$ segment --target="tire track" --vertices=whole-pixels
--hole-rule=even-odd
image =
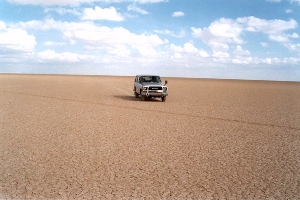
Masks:
[[[108,87],[116,89],[130,95],[132,95],[132,93],[130,93],[120,88],[120,86],[118,87],[117,88],[116,84],[111,84],[113,83],[101,81],[97,79],[97,81],[102,83],[103,84],[108,86]],[[127,89],[125,90],[133,91],[133,90],[126,87],[122,86],[122,88]]]
[[[156,111],[148,108],[147,109],[135,107],[127,106],[123,106],[112,104],[108,104],[104,103],[87,101],[83,100],[78,100],[66,98],[56,97],[44,95],[33,94],[21,92],[4,90],[0,90],[1,92],[15,94],[28,96],[46,98],[64,101],[68,101],[73,102],[88,104],[96,105],[100,105],[112,107],[116,107],[124,109],[131,109],[140,110],[146,112],[151,112]],[[190,114],[173,112],[167,111],[160,111],[160,113],[175,115],[185,116],[187,117],[200,118],[206,120],[206,119],[211,120],[216,120],[229,122],[245,124],[260,126],[273,127],[278,128],[282,128],[299,131],[300,129],[300,128],[281,125],[268,124],[264,123],[254,122],[249,122],[241,120],[233,119],[229,119],[216,117],[204,116]],[[124,92],[128,95],[129,93],[125,91],[114,86],[111,86],[114,88]]]

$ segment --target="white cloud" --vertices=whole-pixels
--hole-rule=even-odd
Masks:
[[[269,44],[265,42],[262,42],[260,43],[262,47],[268,47],[269,45]]]
[[[227,44],[219,42],[213,41],[208,41],[207,43],[210,48],[214,51],[220,51],[224,52],[228,51],[229,47]]]
[[[114,7],[106,8],[102,8],[98,6],[96,6],[95,9],[89,8],[84,9],[82,18],[80,19],[85,20],[102,20],[119,21],[123,21],[124,19],[124,17],[119,13],[117,11]]]
[[[296,3],[300,4],[300,0],[290,0],[291,3]]]
[[[182,46],[179,46],[172,44],[169,46],[169,48],[173,54],[174,57],[177,58],[183,58],[185,54],[186,55],[190,55],[193,56],[198,55],[200,57],[206,58],[204,57],[209,57],[209,54],[205,51],[201,49],[202,50],[197,49],[192,43],[186,43]]]
[[[213,41],[229,43],[234,43],[239,44],[243,43],[243,41],[240,37],[241,34],[243,30],[243,28],[240,24],[233,20],[229,19],[222,18],[219,20],[215,21],[207,28],[202,28],[204,29],[192,27],[191,29],[193,32],[193,36],[197,38],[202,39],[206,41]]]
[[[269,35],[269,40],[274,41],[281,43],[285,43],[290,41],[290,38],[295,39],[299,38],[299,35],[295,33],[291,34],[293,35],[288,34],[274,35]]]
[[[174,31],[172,31],[165,29],[167,30],[154,30],[155,33],[161,34],[168,35],[179,38],[183,38],[186,34],[184,30],[182,30],[178,33],[174,33]]]
[[[52,29],[61,29],[61,25],[62,27],[64,24],[64,22],[59,21],[55,21],[52,19],[47,19],[43,21],[35,20],[33,20],[25,22],[19,22],[15,24],[10,24],[10,26],[15,28],[30,29],[41,30],[46,31]]]
[[[298,64],[298,66],[300,62],[300,58],[296,58],[290,57],[292,58],[284,58],[282,62],[283,63],[294,64]],[[300,44],[299,45],[300,47]]]
[[[139,52],[142,56],[152,57],[156,57],[158,56],[158,52],[152,47],[148,47],[144,46],[146,47],[139,47],[137,48]]]
[[[144,4],[147,3],[153,3],[166,2],[169,0],[7,0],[11,3],[13,3],[25,5],[38,5],[49,6],[53,5],[66,6],[79,6],[80,4],[87,3],[94,3],[99,2],[110,3],[114,3],[131,2]]]
[[[231,61],[232,63],[237,64],[247,64],[245,65],[252,64],[253,62],[253,58],[249,56],[251,55],[250,51],[246,50],[245,50],[241,47],[243,46],[237,45],[234,49],[232,53],[232,57],[234,57]]]
[[[253,58],[251,57],[242,57],[238,56],[230,61],[235,64],[248,64],[246,65],[251,64],[253,63]]]
[[[185,16],[185,13],[181,11],[176,11],[178,12],[174,12],[172,15],[172,17],[180,17]]]
[[[189,43],[185,43],[183,47],[184,51],[188,53],[197,53],[198,51],[199,50],[195,47],[194,46],[193,44]]]
[[[4,22],[0,21],[0,31],[3,30],[5,31],[6,30],[6,26]]]
[[[7,0],[11,3],[13,3],[25,5],[43,5],[47,6],[56,5],[65,6],[69,5],[73,6],[77,6],[82,3],[92,2],[93,1],[85,0],[46,0],[48,1],[42,0]]]
[[[17,29],[7,28],[4,22],[0,22],[0,46],[2,49],[2,51],[6,49],[8,49],[18,51],[25,51],[29,52],[33,51],[36,44],[36,41],[34,36],[27,33],[27,31],[22,29],[16,28]]]
[[[77,45],[76,50],[79,45],[83,45],[85,51],[89,51],[89,54],[99,54],[101,51],[101,58],[112,55],[119,57],[131,57],[131,61],[134,55],[135,58],[142,57],[156,57],[160,54],[159,50],[160,46],[168,42],[161,40],[156,34],[138,34],[132,33],[128,30],[122,27],[111,28],[104,26],[99,26],[90,21],[80,22],[68,22],[56,21],[52,19],[47,19],[43,21],[33,21],[23,22],[15,24],[11,24],[12,27],[21,27],[25,29],[34,29],[35,31],[42,30],[44,31],[57,30],[61,32],[63,37],[62,39],[68,40],[70,44]],[[67,44],[66,42],[58,43],[49,41],[44,43],[42,45],[55,47],[60,45]],[[52,58],[60,58],[57,55]]]
[[[87,61],[91,62],[95,60],[95,58],[94,56],[79,54],[68,52],[64,52],[60,53],[53,51],[55,50],[48,49],[47,50],[37,53],[36,55],[39,62],[42,62],[47,63],[45,62],[51,63],[55,62],[68,63],[79,63],[82,61]]]
[[[267,0],[267,2],[273,2],[277,3],[283,1],[281,0]]]
[[[133,1],[133,2],[145,4],[146,3],[156,3],[163,2],[167,2],[170,0],[111,0],[114,1],[120,2],[129,1]]]
[[[230,56],[230,54],[226,52],[217,51],[213,52],[213,55],[211,56],[218,58],[229,58]]]
[[[294,32],[292,35],[288,35],[288,37],[295,39],[299,38],[299,35],[298,34]]]
[[[61,53],[57,53],[53,50],[49,50],[48,48],[48,50],[38,53],[38,55],[41,59],[46,60],[55,60],[62,61],[75,62],[79,62],[79,55],[73,53],[67,52]]]
[[[284,46],[292,52],[297,52],[300,57],[300,42],[299,44],[285,43]]]
[[[118,44],[114,46],[112,46],[107,48],[107,52],[110,54],[121,57],[127,57],[131,54],[131,50],[129,49],[128,48],[126,45],[122,44]]]
[[[128,11],[132,11],[137,12],[141,14],[149,14],[149,12],[147,12],[147,11],[140,8],[133,4],[134,5],[129,5],[127,8]]]
[[[113,52],[117,52],[120,50],[111,50],[115,48],[122,48],[129,47],[143,55],[156,55],[155,48],[161,45],[166,43],[166,41],[161,40],[157,35],[153,34],[138,34],[132,33],[128,30],[122,27],[111,28],[104,26],[98,26],[91,22],[67,22],[55,21],[52,19],[48,19],[44,21],[32,21],[15,24],[15,26],[23,27],[28,29],[45,30],[55,29],[61,31],[64,38],[75,44],[77,41],[83,44],[85,48],[91,51],[104,51],[110,54]],[[131,51],[125,51],[129,53]]]
[[[62,46],[67,44],[64,42],[59,42],[61,43],[57,42],[47,41],[42,44],[45,46]]]
[[[268,20],[256,18],[251,16],[249,17],[239,18],[235,20],[223,18],[219,20],[212,22],[208,28],[197,28],[193,27],[191,28],[193,32],[194,37],[205,40],[209,40],[230,43],[235,43],[240,44],[244,41],[240,38],[243,32],[247,31],[250,32],[261,32],[265,34],[272,35],[281,35],[288,30],[295,29],[298,25],[296,21],[292,19],[288,21],[278,20]]]
[[[291,19],[289,21],[279,20],[278,19],[274,20],[269,20],[261,19],[254,17],[250,16],[252,17],[238,18],[237,21],[238,22],[244,25],[246,31],[253,32],[261,32],[265,34],[274,35],[282,34],[284,32],[289,30],[294,29],[298,26],[297,22],[295,20]]]
[[[82,14],[75,9],[67,9],[60,7],[58,8],[46,8],[45,7],[44,12],[48,13],[49,12],[56,12],[60,15],[62,15],[69,14],[78,16]]]
[[[210,55],[204,50],[199,50],[199,54],[200,56],[206,58],[204,57],[209,57]]]
[[[243,46],[237,45],[234,50],[233,53],[235,56],[247,56],[251,54],[248,50],[245,50],[241,47]]]
[[[281,43],[284,43],[289,41],[289,38],[285,35],[269,35],[269,40],[274,41]]]
[[[290,21],[276,20],[266,20],[253,17],[249,17],[245,18],[241,18],[237,20],[245,23],[245,30],[251,32],[260,32],[268,35],[268,39],[271,41],[274,41],[282,44],[289,43],[291,39],[296,39],[300,37],[297,33],[289,34],[285,33],[290,30],[296,29],[298,26],[297,22],[293,19],[288,20]],[[286,45],[282,45],[285,46],[286,48]]]
[[[209,27],[205,28],[197,28],[193,27],[191,28],[193,36],[200,39],[204,42],[211,48],[215,55],[221,55],[221,51],[225,55],[228,50],[229,46],[226,44],[242,44],[247,42],[241,37],[247,32],[259,32],[267,35],[267,38],[271,41],[277,42],[281,44],[288,43],[293,39],[299,38],[299,35],[296,33],[290,34],[286,33],[291,30],[296,29],[298,26],[297,22],[293,19],[287,21],[275,19],[276,20],[270,20],[260,19],[255,17],[249,16],[251,17],[237,18],[236,20],[230,19],[222,18],[211,23]]]
[[[261,63],[266,64],[270,64],[268,65],[272,64],[272,59],[270,58],[266,58],[264,59],[263,60],[262,58]]]
[[[293,10],[291,9],[286,9],[285,12],[288,13],[293,13]]]
[[[150,65],[157,66],[162,62],[167,66],[179,69],[183,66],[188,66],[193,67],[219,65],[224,66],[235,64],[243,65],[289,63],[300,63],[299,59],[271,58],[264,59],[253,56],[243,45],[245,42],[243,37],[254,32],[266,34],[266,37],[273,41],[284,43],[283,46],[291,51],[300,54],[300,44],[290,44],[292,40],[300,37],[297,33],[289,32],[296,26],[293,20],[281,21],[256,19],[256,20],[248,18],[228,19],[223,18],[214,22],[207,28],[192,28],[193,35],[203,41],[212,50],[208,53],[190,40],[182,45],[168,44],[168,40],[160,38],[161,34],[176,37],[183,37],[186,33],[182,29],[178,34],[171,30],[155,30],[154,33],[134,33],[127,29],[122,27],[110,28],[112,27],[103,26],[92,21],[81,21],[77,22],[57,21],[50,19],[46,19],[42,21],[35,20],[13,24],[9,24],[7,29],[5,24],[0,22],[0,33],[10,29],[29,30],[25,33],[33,33],[37,35],[39,30],[44,33],[53,32],[56,34],[60,32],[59,42],[55,41],[56,38],[44,42],[42,48],[49,48],[48,50],[33,54],[37,57],[30,59],[35,61],[49,63],[71,63],[71,66],[81,66],[85,65],[94,66],[100,63],[108,68],[113,65],[121,69],[124,64],[138,66]],[[274,22],[283,26],[278,28],[269,24]],[[63,46],[64,52],[59,52],[59,46]],[[82,52],[86,52],[90,57],[86,55],[82,55]],[[267,46],[265,42],[260,45]],[[73,53],[77,51],[81,53]]]

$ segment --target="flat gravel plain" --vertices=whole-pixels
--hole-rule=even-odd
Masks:
[[[225,80],[168,78],[169,94],[165,103],[157,99],[141,101],[133,96],[132,90],[134,77],[37,75],[0,74],[0,199],[300,199],[300,82],[286,82]]]

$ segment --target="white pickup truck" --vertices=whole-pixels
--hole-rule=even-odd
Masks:
[[[161,98],[162,102],[165,102],[166,100],[166,96],[168,96],[168,87],[166,86],[167,82],[167,80],[166,79],[165,84],[163,84],[160,77],[156,75],[137,75],[134,82],[134,87],[133,91],[136,98],[140,97],[141,101],[143,101],[147,98]]]

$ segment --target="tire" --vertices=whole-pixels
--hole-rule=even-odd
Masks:
[[[141,101],[145,101],[145,96],[142,95],[142,91],[140,89],[140,96],[139,94]]]
[[[162,96],[164,97],[161,97],[163,103],[164,102],[166,101],[166,96]]]
[[[139,96],[138,92],[137,94],[135,87],[134,89],[134,94],[135,98],[138,98]]]

